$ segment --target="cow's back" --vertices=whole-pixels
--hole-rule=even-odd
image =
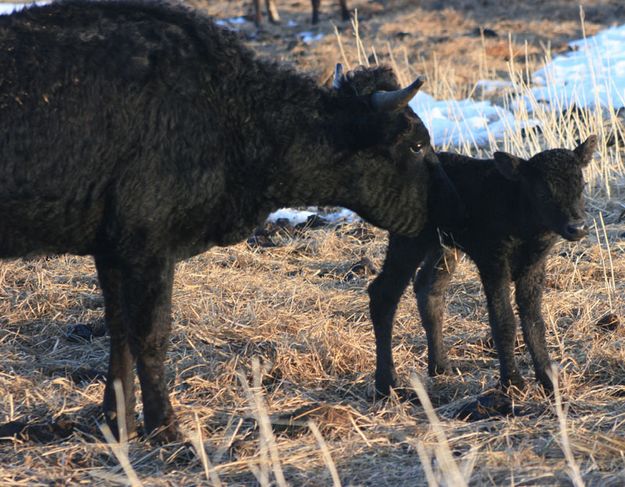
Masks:
[[[204,181],[203,191],[219,190],[221,173],[219,148],[225,146],[220,123],[225,107],[215,101],[227,97],[228,82],[219,74],[241,52],[231,48],[231,39],[208,21],[185,10],[127,2],[84,2],[78,1],[31,8],[0,19],[0,205],[0,256],[22,255],[29,252],[58,252],[93,253],[96,245],[107,245],[120,226],[137,225],[148,216],[157,227],[159,218],[172,218],[172,205],[182,209],[199,205],[192,189]]]

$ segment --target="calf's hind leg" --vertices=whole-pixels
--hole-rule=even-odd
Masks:
[[[176,441],[181,438],[174,413],[169,399],[166,381],[164,364],[171,326],[171,302],[175,262],[171,259],[162,257],[144,258],[141,263],[134,263],[124,268],[123,283],[126,316],[131,325],[130,348],[137,361],[137,370],[141,386],[146,434],[156,431],[155,437],[160,443]]]
[[[422,324],[425,329],[428,343],[428,374],[432,376],[447,372],[449,368],[447,353],[444,347],[442,335],[442,329],[445,303],[444,294],[456,267],[456,253],[440,247],[428,254],[414,281],[414,288]]]
[[[110,336],[110,353],[108,375],[104,395],[103,406],[106,422],[116,438],[120,439],[120,425],[117,404],[117,399],[122,402],[122,398],[116,398],[116,393],[114,385],[116,381],[120,382],[125,412],[126,437],[131,438],[136,435],[135,403],[134,386],[134,358],[131,353],[128,340],[128,324],[124,319],[122,296],[122,275],[119,266],[111,259],[96,255],[95,261],[101,288],[103,293],[105,305],[105,320]]]
[[[396,374],[392,354],[392,336],[394,315],[403,292],[413,276],[419,263],[425,253],[426,245],[419,239],[412,239],[390,235],[388,248],[382,271],[369,287],[368,291],[370,298],[370,314],[374,329],[376,342],[376,366],[375,379],[376,395],[384,397],[390,395],[390,389],[396,387]]]

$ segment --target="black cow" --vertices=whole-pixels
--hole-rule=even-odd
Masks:
[[[239,243],[274,210],[282,206],[339,205],[353,209],[370,222],[406,235],[418,235],[425,221],[427,207],[435,199],[458,198],[430,146],[426,128],[406,104],[423,83],[420,79],[401,91],[390,69],[361,70],[347,77],[338,72],[333,90],[319,87],[309,78],[258,58],[238,42],[236,35],[221,29],[199,12],[152,2],[95,2],[78,0],[31,8],[0,19],[0,258],[11,258],[33,253],[69,253],[94,256],[105,303],[105,318],[111,337],[110,360],[103,405],[109,426],[117,433],[114,381],[120,380],[124,392],[127,428],[131,435],[135,432],[133,370],[135,363],[142,390],[146,432],[158,431],[157,440],[168,441],[179,436],[166,385],[164,363],[171,323],[171,300],[175,262],[217,246]]]
[[[449,153],[439,153],[438,157],[466,206],[467,218],[462,229],[447,235],[438,233],[435,225],[428,225],[418,238],[407,238],[391,233],[382,272],[369,287],[371,317],[374,325],[377,351],[376,390],[379,395],[388,395],[396,380],[391,348],[393,317],[401,295],[420,265],[414,284],[421,320],[426,331],[428,344],[428,373],[434,375],[448,371],[449,365],[442,337],[442,325],[444,309],[444,293],[454,271],[459,250],[467,254],[477,265],[487,299],[490,325],[500,364],[500,380],[503,385],[524,386],[514,358],[516,324],[509,294],[511,281],[515,283],[517,303],[525,342],[533,359],[536,376],[545,389],[552,390],[553,384],[547,372],[550,362],[545,339],[545,326],[541,313],[541,300],[544,283],[545,261],[558,235],[573,242],[585,236],[582,168],[589,163],[596,145],[596,136],[591,136],[573,151],[558,149],[541,152],[527,161],[503,152],[494,153],[494,160],[481,160]]]

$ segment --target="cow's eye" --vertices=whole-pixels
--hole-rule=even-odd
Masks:
[[[423,147],[423,144],[419,143],[415,144],[410,147],[410,151],[416,154],[418,154],[422,151]]]

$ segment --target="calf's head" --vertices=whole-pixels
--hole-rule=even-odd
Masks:
[[[540,152],[527,161],[510,154],[499,152],[494,154],[496,168],[508,179],[520,181],[524,197],[529,203],[533,214],[541,225],[553,231],[568,240],[575,241],[584,237],[588,232],[585,222],[585,214],[583,193],[584,181],[582,169],[590,162],[597,143],[597,136],[591,135],[573,150],[556,149]]]
[[[462,203],[454,187],[445,173],[431,145],[429,133],[421,120],[407,104],[424,82],[419,78],[402,90],[391,70],[387,68],[358,69],[343,76],[339,69],[335,75],[333,87],[342,101],[350,100],[349,119],[337,133],[337,144],[343,146],[350,159],[347,163],[351,173],[352,182],[349,189],[349,201],[345,201],[345,205],[355,210],[364,218],[374,224],[391,231],[408,236],[417,235],[422,229],[427,218],[433,192],[440,199],[445,201],[450,214],[462,213]],[[438,225],[445,226],[447,222],[437,221]]]

